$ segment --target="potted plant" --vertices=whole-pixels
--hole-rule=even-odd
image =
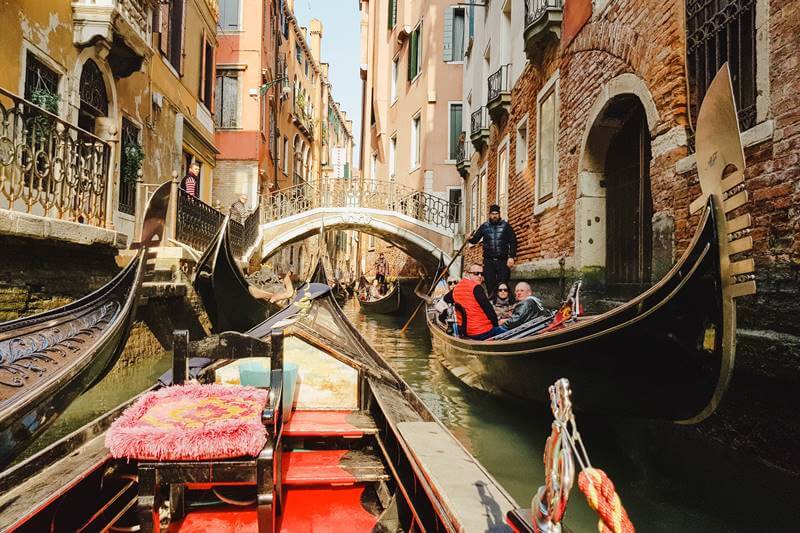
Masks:
[[[135,141],[130,143],[127,143],[123,149],[121,165],[121,180],[127,182],[132,182],[136,180],[144,158],[144,151],[141,145]]]

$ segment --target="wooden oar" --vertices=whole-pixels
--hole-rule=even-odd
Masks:
[[[438,283],[447,272],[449,272],[449,268],[462,253],[472,236],[471,234],[469,237],[465,238],[464,242],[461,247],[451,260],[450,262],[434,280],[428,292],[429,297],[433,292]],[[425,300],[421,300],[419,304],[411,315],[406,323],[401,330],[403,334],[408,328],[421,307],[425,304]]]

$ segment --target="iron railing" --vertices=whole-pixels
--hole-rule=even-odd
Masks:
[[[201,251],[205,250],[211,242],[217,230],[224,220],[224,214],[182,189],[178,189],[176,226],[175,231],[176,239],[181,242]]]
[[[495,72],[488,77],[488,101],[491,102],[500,97],[504,93],[509,93],[511,84],[510,83],[511,64],[508,64],[503,65]]]
[[[470,157],[468,150],[468,144],[465,139],[463,135],[458,141],[456,149],[456,163],[459,164],[469,161]]]
[[[474,111],[471,115],[471,134],[474,135],[480,133],[480,131],[489,127],[487,108],[485,106],[481,106],[478,110]]]
[[[526,28],[540,21],[544,17],[548,10],[553,10],[560,11],[563,7],[563,0],[525,0],[525,26]]]
[[[262,198],[261,207],[261,223],[272,222],[320,207],[366,208],[395,211],[428,224],[453,231],[457,230],[458,221],[452,219],[453,205],[458,206],[438,196],[398,184],[394,181],[363,179],[358,180],[330,178],[321,180],[315,187],[305,183],[281,190]]]
[[[57,116],[0,87],[0,194],[5,200],[8,209],[105,227],[106,223],[106,208],[110,170],[111,148],[108,144],[90,133],[64,121]]]

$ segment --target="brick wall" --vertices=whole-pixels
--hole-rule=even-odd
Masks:
[[[231,204],[243,193],[253,196],[251,191],[258,191],[258,166],[257,161],[219,160],[214,173],[213,196],[212,205],[216,206],[219,201],[221,211],[226,213]],[[249,198],[250,206],[254,205],[254,198]]]

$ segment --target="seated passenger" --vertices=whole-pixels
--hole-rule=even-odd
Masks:
[[[507,319],[511,316],[513,307],[516,301],[510,293],[509,286],[506,282],[501,282],[498,286],[491,300],[493,306],[497,314],[499,320]]]
[[[500,320],[500,324],[505,331],[512,329],[539,316],[543,316],[546,312],[540,300],[532,295],[532,291],[530,285],[526,282],[518,282],[515,288],[515,293],[517,301],[514,307],[510,318]]]
[[[379,283],[377,279],[375,279],[372,284],[370,288],[370,299],[372,300],[376,300],[381,298],[380,288]]]
[[[445,302],[458,304],[463,310],[463,314],[457,313],[459,331],[464,332],[467,338],[478,340],[485,340],[506,330],[498,327],[497,316],[481,284],[483,273],[481,265],[468,265],[464,277],[454,288],[451,292],[444,296]]]

